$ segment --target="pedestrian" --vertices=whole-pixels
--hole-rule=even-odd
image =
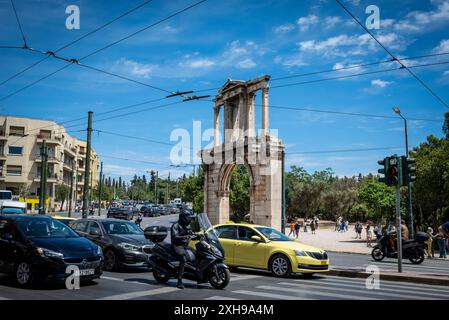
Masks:
[[[367,224],[366,227],[366,234],[367,246],[370,247],[371,247],[372,235],[371,225],[369,224]]]
[[[347,220],[345,220],[345,232],[348,231],[349,223],[349,221]]]
[[[363,228],[362,223],[361,223],[358,221],[355,226],[356,238],[357,239],[362,239],[361,235]]]
[[[303,232],[305,232],[306,234],[307,230],[307,221],[305,218],[303,225]]]
[[[293,233],[293,236],[295,236],[295,223],[294,225],[293,220],[290,224],[290,231],[288,236],[290,237]]]
[[[445,259],[447,258],[446,248],[447,244],[447,240],[449,237],[449,221],[447,221],[438,228],[438,243],[440,250],[440,258]]]
[[[310,224],[311,233],[314,234],[315,234],[315,230],[316,230],[315,226],[315,222],[313,219]]]
[[[299,218],[294,225],[295,234],[295,238],[298,239],[299,232],[300,228],[300,225]]]
[[[315,229],[318,229],[319,222],[319,218],[317,216],[315,219]]]
[[[434,237],[433,233],[433,229],[430,227],[428,227],[427,232],[428,237],[429,235],[429,240],[426,242],[427,248],[426,252],[428,260],[434,258],[433,241]]]

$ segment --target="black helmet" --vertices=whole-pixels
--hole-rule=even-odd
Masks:
[[[189,225],[191,223],[193,216],[193,214],[188,210],[181,210],[180,214],[179,215],[179,224],[180,224],[185,227]]]

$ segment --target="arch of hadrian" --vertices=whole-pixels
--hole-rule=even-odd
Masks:
[[[282,203],[282,161],[284,145],[269,129],[269,74],[259,78],[248,81],[228,80],[219,91],[215,99],[214,114],[214,145],[212,149],[202,150],[201,155],[205,174],[204,197],[204,209],[213,224],[224,223],[229,220],[230,211],[229,206],[230,185],[231,175],[237,164],[243,164],[247,169],[250,179],[250,219],[253,223],[270,226],[280,230],[281,225]],[[255,108],[256,94],[259,90],[261,92],[262,102],[262,129],[256,133],[255,122]],[[223,130],[220,130],[220,111],[224,112]]]

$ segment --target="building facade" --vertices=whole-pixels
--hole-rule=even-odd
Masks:
[[[86,164],[86,142],[69,135],[63,126],[51,121],[9,116],[0,116],[0,189],[10,190],[17,196],[28,203],[29,212],[37,211],[40,191],[40,179],[42,163],[41,152],[41,146],[45,139],[48,150],[47,199],[47,207],[50,211],[59,210],[61,204],[56,201],[56,189],[58,185],[65,185],[70,186],[73,177],[73,194],[72,199],[73,209],[77,200],[81,202],[84,185],[84,176]],[[91,189],[95,188],[98,182],[98,176],[99,158],[96,152],[92,149],[91,156]],[[68,198],[64,206],[65,210],[68,206]]]

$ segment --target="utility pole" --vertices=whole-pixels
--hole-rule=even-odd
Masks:
[[[88,115],[88,121],[87,136],[86,157],[85,174],[84,178],[83,199],[82,216],[83,218],[87,218],[88,212],[88,198],[90,174],[91,149],[91,144],[92,122],[92,116],[93,112],[89,110]]]
[[[158,205],[158,196],[157,192],[159,191],[157,191],[158,177],[158,171],[156,171],[155,187],[155,204]]]
[[[69,203],[68,216],[69,217],[71,217],[72,210],[73,192],[74,174],[74,162],[72,162],[72,169],[70,183]]]
[[[101,202],[102,192],[103,174],[103,162],[101,162],[100,170],[100,174],[99,179],[100,179],[99,184],[99,201],[98,216],[100,216],[101,212]]]
[[[398,272],[401,273],[402,271],[402,236],[401,223],[400,202],[400,183],[398,183],[396,187],[396,211],[397,221],[396,225],[397,233],[397,245],[398,251],[397,249],[398,257]]]
[[[78,199],[77,200],[78,193],[77,195],[78,189],[78,166],[76,165],[75,182],[75,202],[74,200],[75,207],[75,209],[77,205],[77,201]]]
[[[48,152],[46,144],[46,140],[43,140],[41,148],[41,162],[40,183],[40,188],[39,209],[39,214],[45,214],[46,200],[46,193],[47,183],[46,185],[47,177],[47,164]]]
[[[170,176],[170,171],[168,177],[167,181],[166,196],[166,204],[170,203],[169,202],[169,192]]]

